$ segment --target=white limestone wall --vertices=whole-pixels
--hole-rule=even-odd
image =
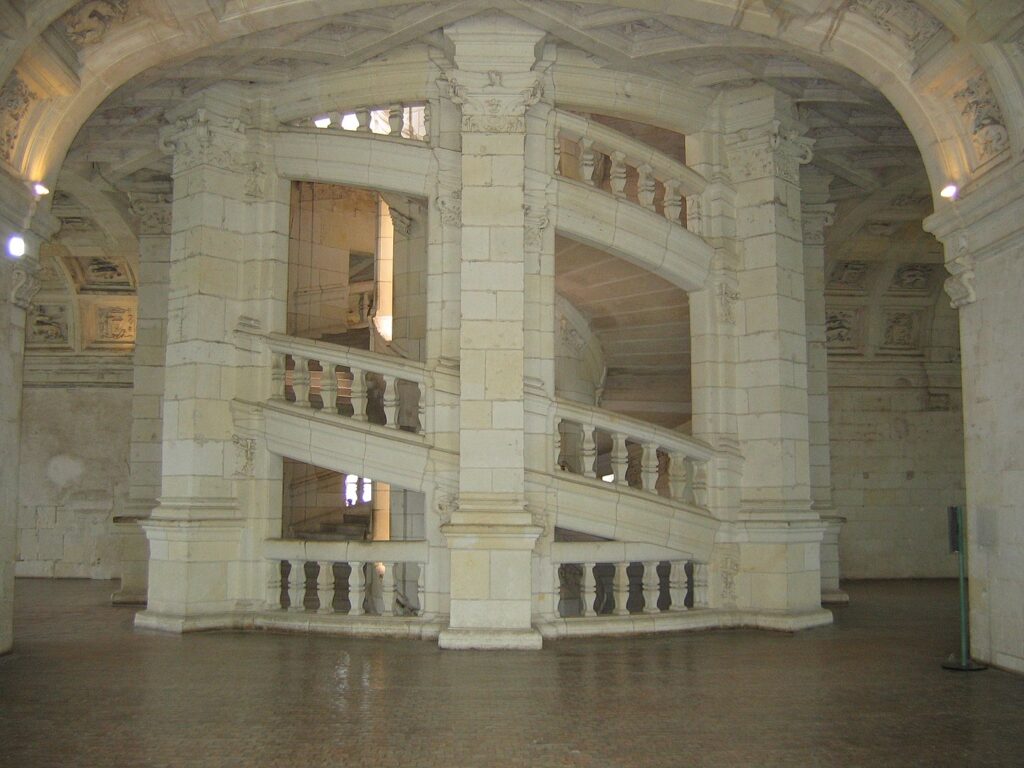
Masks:
[[[112,524],[117,503],[127,497],[132,395],[131,388],[25,388],[23,400],[16,576],[39,577],[111,579],[121,575],[121,537]]]
[[[920,387],[847,387],[832,382],[829,395],[833,497],[836,513],[847,518],[840,537],[840,566],[842,578],[927,578],[956,576],[957,558],[948,551],[947,506],[965,504],[962,415],[957,402],[952,410],[930,410],[927,389]]]

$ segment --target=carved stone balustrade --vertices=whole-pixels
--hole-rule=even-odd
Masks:
[[[426,597],[426,567],[429,546],[423,541],[387,541],[383,542],[271,540],[265,542],[267,580],[265,604],[268,612],[282,612],[312,616],[343,616],[350,619],[361,617],[429,619]]]
[[[687,224],[686,199],[703,191],[707,183],[700,175],[682,163],[642,142],[604,125],[571,113],[559,111],[556,116],[556,173],[566,178],[604,189],[616,197],[626,199],[648,210],[662,214],[667,219],[685,228]]]
[[[611,541],[607,542],[557,542],[552,545],[553,605],[557,616],[562,619],[583,620],[599,617],[624,617],[673,613],[707,608],[707,566],[670,550],[652,545]]]
[[[686,435],[599,409],[557,400],[555,408],[555,469],[656,495],[702,509],[707,507],[707,463],[715,453],[711,447]]]
[[[360,133],[367,133],[425,142],[429,137],[429,105],[422,102],[368,106],[331,111],[291,121],[293,127],[312,128],[327,131],[342,131]]]
[[[427,434],[426,414],[429,392],[426,373],[422,365],[402,359],[329,344],[276,334],[272,334],[265,338],[273,356],[272,376],[273,380],[272,399],[293,404],[296,408],[307,409],[417,434]]]

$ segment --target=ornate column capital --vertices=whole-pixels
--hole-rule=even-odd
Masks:
[[[452,102],[462,107],[462,130],[466,132],[487,133],[525,133],[525,115],[528,108],[540,101],[544,94],[543,73],[533,71],[527,72],[505,72],[498,70],[491,70],[484,73],[454,69],[446,72],[439,78],[438,85]]]
[[[800,166],[808,164],[813,156],[813,140],[802,135],[802,127],[798,125],[787,125],[775,118],[763,126],[738,130],[725,138],[733,181],[748,181],[771,176],[779,177],[795,185],[800,183]]]
[[[169,236],[171,232],[172,197],[168,195],[144,193],[130,193],[130,209],[136,215],[139,225],[139,236]]]
[[[197,106],[192,111],[180,116],[160,131],[160,149],[174,157],[174,176],[201,165],[210,165],[240,172],[246,171],[250,165],[246,137],[247,122],[241,114],[237,116],[224,116],[206,106]]]

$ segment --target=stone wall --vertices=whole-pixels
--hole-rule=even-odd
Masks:
[[[105,579],[120,577],[120,539],[111,520],[119,511],[116,505],[127,496],[131,403],[132,389],[124,387],[25,387],[23,402],[16,576],[26,577],[67,577]]]
[[[832,386],[829,393],[833,500],[837,513],[847,518],[840,537],[840,565],[842,578],[923,578],[956,576],[956,556],[948,553],[947,506],[964,504],[964,462],[962,416],[957,395],[949,410],[929,410],[938,407],[925,388],[910,386],[898,387]]]

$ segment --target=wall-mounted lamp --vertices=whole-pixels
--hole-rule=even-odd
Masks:
[[[36,196],[40,197],[45,196],[50,194],[50,189],[40,182],[34,182],[31,186],[33,192]]]
[[[26,252],[26,244],[24,238],[16,233],[10,236],[7,242],[7,251],[10,256],[14,258],[22,258]]]
[[[947,184],[939,193],[942,198],[950,200],[956,198],[958,191],[958,187],[954,184]]]

